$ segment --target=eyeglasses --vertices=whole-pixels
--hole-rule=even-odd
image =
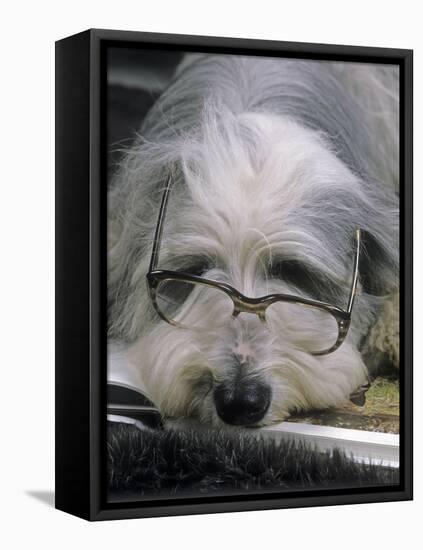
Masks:
[[[346,338],[351,322],[351,315],[357,288],[361,233],[359,228],[355,232],[355,243],[356,247],[352,281],[347,307],[343,309],[325,302],[284,294],[272,294],[257,298],[247,297],[228,284],[179,271],[161,270],[157,269],[161,244],[164,220],[173,179],[169,176],[162,198],[154,239],[149,270],[147,277],[149,292],[155,311],[166,322],[177,327],[201,330],[210,330],[227,324],[230,319],[236,319],[241,312],[257,315],[261,321],[276,330],[282,330],[291,343],[314,355],[322,355],[330,353],[339,348]]]

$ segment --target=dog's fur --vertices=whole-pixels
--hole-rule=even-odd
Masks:
[[[205,423],[221,424],[213,399],[213,387],[241,375],[262,380],[271,387],[272,399],[261,425],[280,421],[295,410],[341,405],[366,378],[366,369],[359,349],[387,294],[398,290],[398,73],[396,67],[360,64],[206,55],[186,60],[144,121],[134,145],[126,153],[109,190],[109,304],[110,338],[128,343],[129,355],[139,370],[144,390],[166,417],[195,416]],[[335,353],[316,357],[294,347],[285,333],[282,317],[267,327],[247,313],[220,329],[203,332],[172,327],[157,316],[147,294],[146,276],[161,196],[169,171],[175,179],[165,223],[159,268],[200,272],[208,278],[226,281],[245,295],[255,297],[277,292],[313,297],[345,308],[353,269],[355,228],[360,227],[364,235],[360,272],[360,286],[347,339]],[[239,348],[248,356],[247,361],[236,361]],[[207,303],[202,308],[203,319],[212,314]]]

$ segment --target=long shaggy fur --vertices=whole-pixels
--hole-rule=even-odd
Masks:
[[[138,371],[144,391],[166,416],[195,416],[204,422],[221,425],[213,401],[213,388],[234,377],[234,355],[241,344],[249,347],[251,357],[243,375],[263,380],[272,389],[272,402],[262,424],[280,421],[294,410],[340,405],[367,377],[360,351],[361,342],[374,322],[386,295],[398,289],[398,75],[396,67],[357,64],[207,55],[185,60],[174,80],[147,115],[134,144],[124,157],[109,192],[109,302],[110,338],[128,343],[128,362]],[[174,180],[163,236],[159,268],[187,270],[201,266],[204,277],[227,282],[251,298],[277,292],[316,298],[345,307],[353,268],[354,231],[359,226],[365,235],[360,272],[360,291],[354,306],[352,327],[344,344],[333,354],[317,357],[295,348],[284,330],[286,320],[281,317],[265,328],[258,320],[244,316],[220,330],[201,334],[168,325],[157,317],[147,294],[146,275],[161,195],[169,172]],[[202,317],[211,315],[210,304],[204,303]]]

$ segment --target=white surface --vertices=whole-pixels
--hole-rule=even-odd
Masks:
[[[114,383],[136,389],[142,393],[146,393],[143,387],[140,375],[140,370],[131,362],[130,362],[123,346],[112,342],[108,342],[107,367],[107,380]]]
[[[422,206],[422,99],[423,95],[421,15],[416,1],[316,1],[204,2],[164,0],[157,2],[95,0],[66,2],[2,2],[1,71],[0,134],[2,158],[1,168],[0,232],[1,238],[1,360],[2,374],[0,407],[2,422],[0,544],[5,549],[83,549],[152,548],[157,549],[192,548],[204,550],[220,548],[264,549],[392,550],[417,548],[421,539],[422,497],[422,462],[423,403],[420,397],[422,385],[422,347],[416,350],[415,382],[416,386],[416,502],[411,502],[142,520],[89,524],[44,505],[53,488],[54,438],[54,330],[53,320],[54,298],[53,188],[54,110],[54,40],[90,27],[156,31],[415,48],[416,143],[415,198],[418,214]],[[416,217],[416,243],[423,242],[423,217]],[[416,250],[416,282],[423,278],[421,252]],[[422,285],[416,288],[416,312],[423,308]],[[421,319],[416,317],[416,335],[422,331]]]
[[[356,462],[373,463],[397,468],[399,464],[399,435],[327,426],[313,425],[304,423],[284,422],[277,425],[263,428],[259,431],[272,438],[285,439],[304,440],[313,445],[318,449],[324,451],[336,448],[343,450],[348,456],[352,455]]]
[[[108,413],[107,418],[108,422],[124,423],[136,426],[138,429],[143,430],[149,430],[150,428],[142,423],[142,422],[126,416],[109,414]]]

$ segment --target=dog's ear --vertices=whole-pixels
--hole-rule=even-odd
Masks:
[[[369,231],[364,230],[361,234],[361,244],[359,268],[360,280],[365,293],[376,296],[381,296],[389,294],[395,291],[398,287],[398,261],[397,250],[391,247],[387,248],[386,243],[382,243],[376,236]]]

